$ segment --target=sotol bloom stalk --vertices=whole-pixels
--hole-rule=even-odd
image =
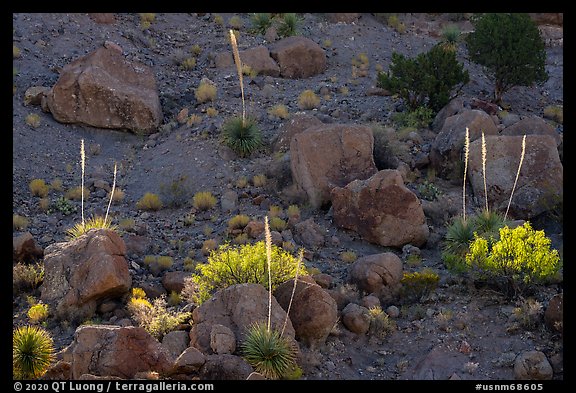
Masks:
[[[470,129],[466,128],[465,140],[464,149],[464,156],[465,154],[464,161],[465,166],[464,164],[463,195],[463,219],[465,222],[466,218],[466,181],[467,169],[469,154],[469,130]]]
[[[239,53],[238,46],[234,32],[230,29],[230,37],[233,50],[233,55],[236,66],[239,79],[240,83],[242,102],[242,118],[243,126],[245,126],[245,117],[246,119],[245,110],[244,91],[243,84],[243,80],[242,67]]]
[[[81,139],[81,172],[82,170],[81,179],[81,208],[82,226],[86,225],[85,224],[84,211],[84,183],[85,161],[85,156],[84,141],[85,140]]]
[[[505,221],[511,204],[511,202],[516,186],[519,176],[520,171],[522,166],[525,154],[525,150],[526,142],[525,144],[526,139],[526,135],[523,136],[522,144],[522,148],[520,161],[518,169],[513,187],[509,201],[504,218]]]
[[[488,202],[487,187],[486,182],[486,157],[487,153],[485,137],[484,132],[482,132],[482,162],[483,174],[484,190],[485,194],[486,212],[488,212],[489,211]]]

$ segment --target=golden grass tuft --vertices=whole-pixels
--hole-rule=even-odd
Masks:
[[[73,200],[88,200],[90,196],[90,192],[88,188],[86,187],[77,186],[72,188],[68,190],[65,194],[66,199]]]
[[[47,196],[49,191],[49,187],[45,182],[43,179],[33,179],[29,184],[29,188],[33,196],[45,197]]]
[[[163,206],[159,196],[153,193],[147,192],[136,204],[137,209],[142,210],[147,210],[156,211],[162,208]]]
[[[357,259],[357,255],[355,252],[351,251],[345,251],[340,254],[340,258],[343,262],[350,263],[355,262]]]
[[[273,117],[275,117],[281,119],[287,119],[291,116],[286,105],[282,104],[276,104],[268,110],[268,114]]]
[[[265,174],[261,174],[253,176],[252,182],[255,187],[262,187],[266,184],[267,180],[267,178]]]
[[[210,252],[211,252],[217,248],[217,241],[214,239],[208,239],[204,241],[201,250],[202,254],[206,256],[210,254]]]
[[[308,89],[303,91],[298,98],[298,107],[304,110],[308,110],[317,108],[320,102],[320,98],[316,94],[314,91]]]
[[[211,209],[216,205],[217,201],[216,197],[212,193],[208,191],[201,192],[197,192],[193,197],[193,205],[197,210],[205,211]]]
[[[17,214],[13,214],[13,229],[18,231],[22,231],[26,229],[27,228],[29,224],[29,220],[25,217]]]
[[[209,101],[214,102],[217,96],[217,87],[213,84],[203,80],[195,90],[195,97],[198,103],[204,103]]]
[[[238,214],[230,219],[228,223],[228,230],[231,231],[237,229],[243,229],[247,226],[250,221],[250,217],[244,214]]]

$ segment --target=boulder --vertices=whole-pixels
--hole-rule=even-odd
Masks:
[[[195,347],[207,355],[214,353],[211,346],[212,329],[214,325],[222,325],[228,327],[234,334],[238,342],[243,342],[247,329],[254,323],[267,323],[268,317],[268,291],[260,284],[246,284],[234,284],[227,288],[216,292],[213,297],[194,309],[192,316],[193,324],[190,333],[190,345]],[[272,295],[271,320],[271,328],[282,330],[287,316],[285,312]],[[294,327],[288,318],[284,334],[297,346]]]
[[[556,142],[558,147],[562,141],[561,135],[557,132],[555,128],[543,119],[537,116],[533,116],[524,118],[513,124],[505,128],[501,131],[500,135],[516,136],[531,135],[550,135]]]
[[[248,66],[259,75],[266,75],[274,77],[278,77],[280,74],[280,69],[278,65],[270,55],[269,49],[264,46],[257,46],[257,47],[246,49],[239,52],[241,63]],[[234,60],[232,52],[222,52],[214,55],[215,66],[218,68],[225,68],[235,66]]]
[[[365,334],[369,331],[370,325],[370,320],[369,311],[367,308],[354,303],[349,303],[342,311],[342,321],[345,327],[352,332],[359,334]]]
[[[13,262],[31,262],[43,257],[44,251],[36,245],[34,238],[30,232],[26,232],[13,238]]]
[[[326,231],[321,228],[314,220],[312,217],[304,221],[299,222],[294,225],[295,239],[300,243],[311,249],[316,249],[323,246],[325,243],[325,235]]]
[[[294,278],[280,285],[274,292],[274,296],[286,312],[290,306],[289,316],[295,330],[297,339],[312,348],[319,346],[324,344],[332,329],[338,320],[338,313],[336,301],[321,287],[309,276],[298,277],[298,282],[295,289],[294,288]],[[290,305],[290,300],[294,291],[294,295],[292,299],[292,304]]]
[[[463,168],[463,149],[464,145],[466,128],[469,128],[469,137],[471,142],[481,137],[483,131],[485,136],[498,134],[498,129],[490,115],[481,110],[474,109],[472,110],[464,110],[452,116],[446,118],[440,131],[433,142],[429,156],[430,162],[432,166],[440,176],[447,177],[450,175],[454,176],[454,172]]]
[[[518,355],[514,363],[514,376],[516,380],[551,380],[553,376],[553,369],[545,354],[540,351],[533,350],[524,352]]]
[[[356,260],[350,267],[348,275],[349,282],[356,284],[358,288],[366,293],[378,296],[383,304],[393,299],[398,293],[401,287],[400,281],[403,275],[403,267],[402,262],[396,254],[389,252],[375,254],[362,257]]]
[[[563,293],[555,295],[551,298],[547,307],[544,314],[544,319],[547,327],[552,330],[563,334]]]
[[[281,125],[275,138],[272,145],[274,152],[284,152],[289,150],[292,137],[303,132],[307,129],[314,126],[321,126],[323,123],[315,116],[304,113],[297,113],[286,122]]]
[[[242,357],[230,354],[214,354],[206,356],[206,361],[199,371],[199,378],[202,380],[246,380],[255,370]]]
[[[405,186],[399,170],[386,169],[380,171],[366,180],[354,180],[343,188],[336,187],[332,189],[331,196],[334,222],[338,227],[352,230],[360,234],[365,240],[382,246],[399,247],[409,244],[419,247],[425,244],[429,235],[429,231],[421,202],[416,195]]]
[[[180,271],[169,271],[164,274],[161,281],[168,294],[169,293],[174,292],[179,293],[183,290],[184,286],[184,279],[190,276],[190,272]]]
[[[302,36],[290,36],[277,41],[271,45],[270,52],[271,57],[275,60],[280,69],[280,76],[291,79],[307,78],[324,72],[327,67],[327,60],[325,52],[319,45],[310,39]]]
[[[132,379],[139,372],[146,372],[150,371],[162,374],[168,373],[173,366],[174,358],[159,342],[141,327],[123,327],[107,325],[85,325],[79,327],[76,331],[72,342],[66,350],[66,357],[70,359],[71,367],[71,379],[77,379],[84,374],[92,374],[98,376],[120,377],[126,379]]]
[[[200,351],[196,348],[192,347],[188,347],[177,357],[175,361],[172,369],[170,374],[187,374],[196,372],[205,364],[206,360],[206,356]]]
[[[343,187],[350,182],[357,179],[367,179],[378,171],[374,162],[373,152],[374,140],[371,127],[349,124],[326,124],[308,128],[303,132],[293,136],[291,140],[290,148],[292,176],[297,189],[302,190],[307,194],[310,203],[315,209],[330,202],[330,190],[334,187]]]
[[[563,166],[560,160],[555,140],[549,135],[527,135],[525,155],[508,214],[515,219],[528,220],[554,207],[555,203],[563,199]],[[521,156],[523,136],[486,136],[486,188],[488,195],[488,205],[491,210],[506,212],[516,177]],[[483,170],[481,152],[481,140],[476,140],[470,144],[470,151],[468,169],[468,178],[471,183],[474,195],[478,202],[484,204],[485,199]]]
[[[187,331],[176,330],[166,333],[162,339],[162,346],[166,348],[173,357],[176,358],[180,356],[188,347],[189,343],[189,337]]]
[[[163,118],[154,72],[146,65],[126,60],[119,51],[111,47],[101,47],[89,54],[65,66],[58,80],[47,95],[47,107],[57,121],[64,123],[76,123],[101,128],[126,129],[139,134],[151,134],[155,132]]]
[[[226,326],[218,324],[214,324],[211,329],[210,336],[210,346],[214,353],[219,354],[231,354],[235,352],[236,348],[236,338],[234,333],[231,329]]]
[[[45,273],[43,282],[40,288],[41,294],[40,299],[51,306],[55,317],[59,319],[80,322],[93,316],[100,302],[120,297],[127,293],[131,287],[132,280],[128,270],[128,264],[125,258],[126,250],[124,242],[116,232],[108,229],[93,229],[72,241],[53,244],[45,248],[44,265]]]

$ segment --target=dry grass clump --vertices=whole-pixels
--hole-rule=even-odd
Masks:
[[[41,122],[40,116],[37,114],[30,114],[26,116],[25,120],[26,124],[34,128],[36,128],[40,126]]]
[[[228,223],[228,230],[231,231],[239,229],[242,230],[245,228],[250,221],[250,219],[247,215],[243,214],[238,214],[230,219]]]
[[[290,116],[290,114],[287,106],[283,104],[276,104],[268,110],[268,114],[273,117],[275,118],[284,119],[288,119]]]
[[[147,192],[136,204],[137,209],[142,210],[147,210],[156,211],[162,208],[163,205],[158,195],[153,193]]]
[[[320,98],[316,94],[314,91],[308,89],[304,91],[299,95],[298,100],[298,107],[304,110],[308,110],[317,108],[320,102]]]
[[[29,220],[25,217],[17,214],[13,214],[13,229],[18,231],[22,231],[26,229],[29,224]]]
[[[43,179],[33,179],[29,184],[29,188],[33,196],[45,197],[47,196],[49,191],[49,187],[45,182]]]
[[[86,187],[77,186],[70,189],[66,192],[65,197],[70,200],[82,200],[82,196],[84,196],[84,201],[88,200],[90,196],[90,190]]]
[[[53,190],[58,191],[62,191],[63,187],[63,181],[59,178],[54,178],[50,184],[50,188]]]
[[[210,254],[210,252],[216,249],[218,244],[217,245],[217,241],[214,239],[208,239],[204,241],[201,250],[202,254],[206,256]]]
[[[301,216],[301,213],[299,207],[296,205],[291,205],[287,208],[286,212],[287,216],[292,219],[297,221],[300,220]]]
[[[193,197],[193,205],[197,210],[205,211],[211,209],[216,205],[217,201],[216,197],[212,193],[208,191],[201,192],[197,192]]]
[[[203,79],[198,86],[195,91],[195,97],[198,103],[204,103],[210,101],[214,102],[217,96],[217,87],[213,84]]]
[[[273,231],[281,232],[286,229],[287,225],[286,221],[282,219],[279,217],[271,217],[270,222],[270,229]]]
[[[267,178],[265,174],[261,174],[253,176],[252,182],[254,187],[262,187],[266,184],[267,180]]]
[[[357,254],[353,251],[345,251],[340,254],[340,259],[344,262],[348,263],[352,263],[356,261],[357,259]]]

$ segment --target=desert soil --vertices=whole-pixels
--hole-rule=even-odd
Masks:
[[[13,41],[21,50],[21,56],[14,59],[13,132],[13,213],[29,218],[28,228],[41,248],[65,240],[65,231],[80,219],[80,209],[68,216],[43,212],[27,187],[31,179],[40,178],[48,182],[60,177],[64,190],[80,185],[79,149],[82,138],[88,148],[86,177],[112,182],[113,163],[119,163],[117,186],[126,192],[124,200],[110,209],[116,223],[123,219],[134,218],[137,228],[122,236],[138,234],[143,249],[128,254],[135,287],[144,282],[157,283],[161,280],[144,267],[143,256],[153,254],[173,255],[175,262],[171,270],[183,270],[183,258],[189,255],[199,261],[207,261],[200,249],[208,228],[213,232],[209,236],[224,242],[229,215],[216,208],[205,214],[197,214],[194,225],[184,226],[184,218],[190,211],[192,194],[208,190],[218,197],[230,189],[241,194],[236,211],[262,219],[268,210],[252,202],[258,194],[285,208],[291,203],[272,186],[236,188],[237,178],[265,173],[275,158],[268,147],[285,120],[270,117],[266,110],[277,103],[285,104],[293,116],[298,110],[298,95],[306,89],[327,92],[317,110],[304,111],[324,121],[336,123],[391,124],[391,116],[402,104],[397,97],[365,94],[375,85],[378,66],[387,71],[393,50],[412,57],[438,43],[443,26],[452,22],[465,32],[473,28],[467,20],[453,22],[447,14],[399,14],[408,29],[401,35],[372,14],[363,14],[355,23],[330,23],[324,14],[302,14],[298,33],[315,41],[326,50],[328,65],[326,73],[300,80],[266,77],[246,78],[247,111],[257,118],[267,146],[249,158],[232,157],[217,138],[224,119],[241,112],[239,83],[233,68],[215,68],[210,54],[231,50],[226,35],[231,14],[222,14],[225,26],[214,23],[215,14],[157,14],[149,30],[142,31],[137,13],[116,14],[113,24],[97,24],[86,14],[20,14],[13,14]],[[440,378],[495,380],[514,379],[513,360],[520,353],[531,350],[544,351],[554,368],[554,379],[563,379],[563,339],[542,324],[530,330],[519,326],[513,311],[518,303],[447,270],[440,258],[441,241],[446,229],[435,219],[431,226],[431,240],[421,249],[422,261],[418,266],[404,265],[408,272],[428,267],[440,274],[440,286],[427,300],[409,307],[398,305],[397,330],[383,338],[351,333],[339,322],[323,347],[312,350],[302,347],[303,380],[378,379],[385,380],[421,379]],[[23,105],[23,94],[30,86],[54,86],[63,66],[103,45],[106,40],[119,44],[128,59],[150,65],[157,79],[164,117],[163,127],[149,138],[127,132],[60,123],[37,107]],[[358,257],[384,251],[403,252],[367,243],[353,233],[334,227],[330,210],[314,210],[302,204],[302,219],[313,218],[326,232],[327,243],[306,264],[334,277],[334,286],[345,288],[348,264],[339,258],[342,251],[354,251]],[[541,86],[512,88],[504,97],[515,115],[541,115],[547,105],[563,105],[563,46],[549,45],[546,66],[551,78]],[[184,205],[155,212],[141,212],[134,207],[145,192],[160,193],[162,186],[184,177],[189,195]],[[471,82],[462,90],[463,97],[489,99],[493,87],[481,67],[468,61],[464,44],[459,44],[458,57],[469,71]],[[438,211],[454,212],[448,204],[459,202],[460,186],[436,177],[434,182],[443,196],[436,202]],[[218,98],[214,104],[196,104],[194,90],[205,76],[218,86]],[[239,40],[240,49],[269,44],[262,35],[248,33],[249,14],[237,14],[244,23]],[[75,327],[47,322],[59,350],[71,343]],[[182,70],[173,59],[197,43],[202,51],[193,70]],[[368,76],[352,78],[352,59],[365,52],[371,61]],[[107,201],[103,193],[93,193],[84,208],[88,215],[106,212]],[[25,323],[27,306],[24,295],[13,298],[13,326]],[[191,126],[174,123],[177,113],[184,108],[201,116],[201,123]],[[542,288],[532,296],[545,306],[554,294],[563,290],[561,284]],[[543,219],[535,225],[547,228],[557,247],[562,247],[562,228]],[[24,121],[30,112],[40,115],[41,125],[34,129]],[[427,174],[421,173],[409,187],[415,191]],[[205,112],[209,105],[217,109],[218,115],[210,118]],[[425,144],[433,142],[433,135],[423,132]],[[53,201],[63,193],[51,191],[50,197]]]

